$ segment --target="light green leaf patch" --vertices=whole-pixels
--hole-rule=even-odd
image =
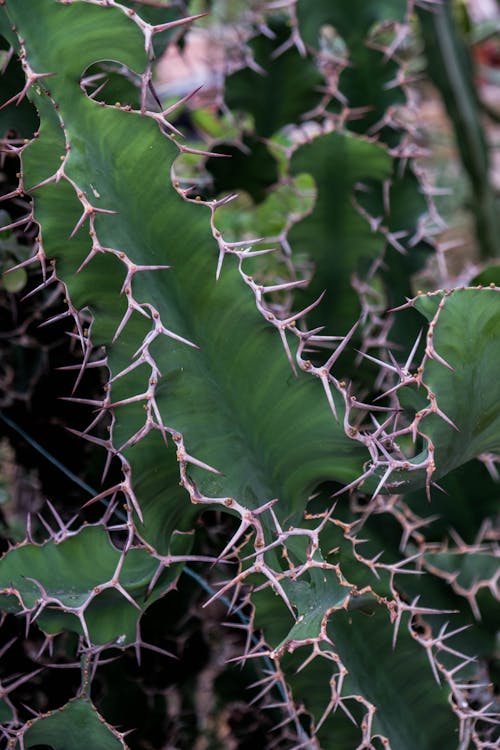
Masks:
[[[292,227],[288,234],[288,240],[294,253],[307,254],[315,265],[315,274],[306,291],[297,294],[297,304],[310,305],[326,289],[324,300],[307,318],[315,325],[326,325],[327,332],[337,334],[348,331],[359,314],[359,297],[350,284],[353,274],[363,276],[370,263],[383,252],[385,242],[383,236],[372,231],[368,222],[354,206],[355,185],[365,181],[377,195],[381,191],[383,181],[388,179],[392,172],[392,160],[384,148],[368,140],[344,133],[331,133],[317,137],[296,150],[291,161],[291,172],[295,175],[306,173],[313,177],[317,191],[316,203],[310,214]]]
[[[43,602],[46,606],[36,620],[46,633],[54,634],[63,629],[83,633],[82,625],[77,616],[80,611],[83,615],[91,642],[101,644],[117,640],[120,646],[135,642],[137,623],[146,605],[151,603],[166,591],[180,571],[177,566],[172,566],[160,579],[151,596],[147,596],[148,586],[159,564],[145,549],[132,549],[127,553],[121,570],[116,578],[123,590],[119,590],[118,586],[101,590],[103,586],[114,579],[121,553],[111,542],[104,528],[100,526],[89,526],[58,543],[51,541],[41,545],[25,543],[5,553],[0,565],[0,589],[4,592],[0,599],[0,607],[3,611],[18,612],[26,610],[36,613]],[[18,596],[11,593],[14,588]]]
[[[49,713],[34,721],[28,729],[22,733],[23,741],[23,747],[27,749],[37,745],[49,746],[55,750],[82,750],[82,748],[93,748],[97,750],[126,750],[127,746],[124,742],[103,719],[89,700],[81,699],[76,699],[66,704],[63,708]]]
[[[456,424],[458,431],[452,428],[440,418],[432,417],[427,420],[425,428],[436,447],[437,478],[481,453],[488,452],[500,452],[500,331],[500,291],[496,289],[456,289],[447,298],[437,320],[433,335],[434,350],[454,369],[449,369],[436,359],[431,360],[425,365],[424,380],[436,396],[438,407]],[[432,308],[436,309],[443,295],[418,298],[414,306],[431,320]]]

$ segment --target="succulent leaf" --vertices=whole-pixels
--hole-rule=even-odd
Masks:
[[[0,586],[4,595],[0,600],[0,607],[5,611],[36,614],[40,626],[47,634],[54,634],[64,629],[86,634],[91,643],[102,644],[117,640],[121,646],[135,642],[138,621],[144,609],[169,588],[179,571],[175,566],[162,576],[158,586],[149,597],[148,587],[159,564],[145,549],[131,549],[122,560],[122,553],[112,545],[104,528],[100,526],[89,526],[61,541],[52,540],[40,545],[25,543],[9,551],[2,560],[0,571]]]
[[[29,727],[22,735],[25,748],[41,745],[51,747],[55,750],[79,750],[82,746],[98,748],[102,750],[115,750],[127,747],[122,737],[106,723],[89,700],[83,699],[75,699],[61,708],[43,716],[31,722]]]

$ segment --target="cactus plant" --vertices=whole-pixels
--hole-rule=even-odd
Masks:
[[[29,523],[24,541],[11,544],[0,562],[0,610],[25,621],[41,640],[33,674],[3,676],[0,688],[1,729],[9,747],[147,747],[119,707],[128,682],[118,676],[132,650],[139,666],[148,649],[161,653],[165,672],[173,668],[171,651],[147,640],[148,615],[191,580],[199,580],[208,592],[203,608],[222,603],[243,637],[231,659],[256,671],[254,699],[269,709],[278,726],[268,743],[285,748],[494,748],[498,725],[494,691],[495,607],[498,591],[494,521],[496,460],[500,451],[500,286],[450,286],[446,278],[426,293],[411,288],[411,277],[431,252],[433,201],[408,160],[418,152],[398,108],[405,103],[405,62],[398,54],[412,30],[414,2],[356,3],[360,22],[352,23],[352,3],[283,3],[283,8],[250,14],[245,68],[227,77],[225,110],[233,113],[232,139],[184,140],[176,125],[177,107],[159,107],[151,80],[156,38],[197,22],[202,14],[157,20],[157,4],[105,0],[3,0],[0,10],[0,31],[19,59],[26,79],[20,92],[6,98],[5,116],[28,96],[41,120],[34,137],[7,146],[22,160],[18,186],[4,197],[30,196],[26,214],[11,227],[38,226],[33,256],[18,265],[40,264],[43,288],[60,287],[82,356],[68,402],[89,408],[89,425],[78,434],[104,450],[104,483],[85,504],[97,513],[89,524],[83,509],[69,518],[60,497],[41,523]],[[15,691],[33,682],[42,686],[50,666],[78,670],[82,682],[69,700],[27,714]],[[230,237],[233,191],[243,191],[246,226],[265,224],[266,206],[279,213],[267,238]],[[90,367],[103,369],[105,389],[93,399],[78,395],[82,374]],[[205,713],[196,747],[226,746]],[[122,98],[114,103],[89,75],[98,63],[110,76],[110,89]],[[244,144],[245,167],[236,171],[227,166]],[[182,645],[177,622],[161,636]],[[106,482],[110,462],[120,466],[120,479]],[[205,193],[199,175],[213,175],[213,193]],[[166,715],[158,748],[169,743]],[[441,13],[440,4],[425,1],[426,13]],[[300,211],[288,211],[292,195]]]

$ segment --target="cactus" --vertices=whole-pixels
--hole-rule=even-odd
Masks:
[[[130,695],[154,695],[140,662],[153,650],[165,673],[175,669],[170,643],[182,660],[182,626],[199,604],[187,580],[205,587],[204,612],[222,605],[237,633],[237,654],[227,628],[215,649],[254,674],[254,700],[269,710],[276,728],[268,741],[282,748],[494,748],[498,722],[494,693],[495,601],[498,596],[493,500],[500,441],[500,286],[456,286],[441,278],[433,290],[415,293],[410,280],[430,254],[435,209],[422,177],[409,161],[417,150],[397,107],[405,103],[405,64],[398,54],[412,30],[414,3],[395,0],[375,4],[349,3],[284,3],[283,10],[250,13],[246,67],[227,77],[225,116],[204,112],[219,133],[184,140],[176,125],[180,104],[160,110],[151,80],[157,38],[169,39],[203,15],[162,14],[156,4],[113,0],[5,0],[0,7],[0,32],[18,57],[25,77],[21,90],[6,97],[4,118],[28,97],[41,120],[34,136],[6,144],[20,159],[19,183],[3,200],[29,197],[25,214],[9,228],[38,227],[32,256],[17,265],[41,267],[41,290],[62,289],[66,309],[51,320],[69,319],[81,354],[67,408],[88,409],[87,428],[73,431],[104,454],[103,485],[73,513],[59,497],[27,525],[25,540],[10,543],[0,563],[0,602],[4,628],[24,617],[34,672],[2,676],[0,684],[2,731],[8,747],[145,747],[149,741],[134,730],[123,704]],[[144,708],[152,723],[160,711],[163,734],[155,746],[220,746],[225,698],[212,664],[210,709],[196,704],[199,736],[168,736],[166,706]],[[65,701],[26,707],[16,691],[44,685],[51,666],[80,673],[80,684]],[[103,371],[102,392],[80,396],[81,377],[91,367]],[[132,651],[140,676],[132,688],[127,658]],[[264,230],[265,239],[237,234],[242,226]],[[96,64],[109,79],[109,94],[93,76]],[[175,588],[183,599],[183,614],[173,619]],[[165,606],[153,629],[160,640],[147,640],[155,612]],[[425,2],[426,12],[440,13],[439,3]]]

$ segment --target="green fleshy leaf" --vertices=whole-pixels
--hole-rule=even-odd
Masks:
[[[38,623],[45,632],[53,634],[65,629],[83,633],[82,628],[75,611],[82,607],[91,642],[102,644],[118,639],[120,646],[135,642],[137,622],[146,606],[167,590],[179,572],[178,566],[173,566],[160,580],[151,597],[147,598],[147,589],[159,563],[144,549],[132,549],[127,553],[119,577],[119,582],[128,595],[137,603],[137,608],[117,589],[99,591],[100,586],[112,580],[121,556],[121,552],[111,544],[104,528],[100,526],[90,526],[58,543],[50,541],[42,545],[24,544],[9,550],[2,559],[0,567],[0,587],[5,595],[0,600],[0,608],[6,611],[36,610],[43,599],[49,605],[39,616]],[[10,593],[13,588],[17,592],[19,600]]]
[[[311,58],[301,56],[296,48],[292,47],[274,59],[273,54],[290,35],[290,28],[278,25],[274,30],[277,36],[272,40],[262,35],[255,38],[250,45],[256,62],[265,72],[265,76],[247,67],[231,76],[226,80],[225,101],[232,110],[253,114],[256,133],[262,137],[269,137],[286,125],[296,123],[302,116],[319,105],[322,97],[317,88],[324,86],[324,80]]]
[[[283,232],[291,215],[297,217],[304,215],[312,210],[316,194],[313,178],[304,174],[275,185],[260,204],[256,205],[246,193],[239,193],[236,199],[223,207],[218,214],[218,225],[225,236],[229,240],[237,241],[244,237],[248,237],[249,241],[257,237],[277,237]],[[277,262],[283,262],[281,258],[275,261],[273,257],[267,256],[268,263]]]
[[[292,636],[302,623],[290,627],[290,617],[284,617],[275,596],[268,591],[256,594],[256,625],[272,636],[270,647],[284,649],[280,664],[294,695],[299,696],[317,725],[331,698],[330,680],[338,671],[337,662],[329,657],[332,652],[338,654],[347,670],[343,680],[342,696],[356,696],[343,704],[359,722],[355,728],[340,707],[329,716],[317,733],[321,747],[350,750],[361,741],[359,725],[365,712],[356,697],[360,696],[377,707],[372,728],[374,735],[378,732],[387,737],[393,747],[408,750],[433,750],[437,747],[455,750],[457,726],[448,709],[447,690],[435,682],[426,655],[410,636],[404,620],[399,632],[396,647],[392,648],[393,630],[387,611],[372,598],[365,610],[348,608],[345,612],[339,607],[325,619],[325,635],[331,642],[319,639],[319,651],[314,659],[302,666],[312,649],[307,640],[305,631],[301,633],[302,647]],[[318,639],[319,618],[311,618],[309,636],[311,640]]]
[[[479,551],[472,555],[465,552],[446,552],[438,551],[425,553],[426,567],[433,569],[439,575],[452,577],[457,586],[461,589],[468,590],[475,587],[486,587],[493,582],[498,572],[498,557],[493,553],[486,551]]]
[[[312,570],[307,580],[303,579],[289,583],[285,588],[297,613],[297,620],[282,642],[278,647],[277,651],[290,646],[296,647],[309,639],[319,637],[322,626],[333,611],[340,609],[347,599],[353,587],[341,584],[335,572],[331,570]]]
[[[497,289],[477,289],[455,290],[447,296],[433,333],[433,345],[438,355],[452,367],[451,371],[437,360],[430,360],[425,364],[424,381],[436,396],[438,406],[459,429],[454,429],[439,417],[429,417],[425,422],[425,431],[432,440],[436,448],[436,479],[481,453],[500,453],[500,381],[496,375],[500,367],[500,296]],[[414,306],[431,321],[443,294],[418,297]]]
[[[446,417],[432,411],[420,421],[419,430],[431,440],[434,447],[435,470],[432,476],[434,482],[479,455],[500,453],[500,382],[495,374],[500,366],[500,297],[497,288],[460,288],[447,292],[430,293],[416,297],[412,304],[430,323],[427,341],[431,349],[431,356],[427,358],[422,375],[423,381],[435,398],[436,406]],[[408,491],[423,483],[423,471],[408,472],[399,470],[392,473],[387,489],[400,492]],[[432,408],[431,397],[425,394],[425,406],[419,393],[415,392],[412,399],[408,393],[404,393],[404,403]],[[423,452],[411,459],[411,463],[420,463],[428,452],[425,446]],[[443,304],[438,315],[439,303]]]
[[[81,699],[75,699],[56,711],[51,712],[33,721],[31,725],[22,735],[26,750],[31,747],[40,745],[49,746],[55,750],[80,750],[84,747],[102,750],[115,750],[128,748],[124,742],[103,719],[89,700]]]
[[[322,303],[311,313],[310,318],[315,325],[326,324],[329,333],[349,330],[359,311],[358,295],[351,286],[351,275],[367,269],[369,263],[383,251],[384,237],[371,231],[370,226],[352,204],[355,184],[366,181],[380,190],[382,182],[390,177],[392,168],[390,157],[384,148],[369,141],[348,134],[332,133],[321,136],[302,146],[294,153],[291,163],[292,174],[308,173],[314,178],[317,190],[317,199],[312,213],[293,227],[287,235],[294,252],[309,252],[316,266],[316,273],[306,292],[300,294],[300,299],[305,299],[304,304],[310,304],[326,287],[327,293]]]
[[[389,84],[394,81],[400,68],[392,58],[384,59],[384,51],[374,48],[380,37],[379,29],[385,21],[403,21],[406,7],[402,0],[385,0],[374,2],[362,0],[339,0],[333,3],[328,0],[318,0],[312,4],[306,0],[298,0],[297,12],[300,34],[306,44],[318,49],[325,43],[325,31],[327,40],[333,31],[347,48],[348,65],[340,75],[339,90],[351,108],[361,108],[360,116],[347,124],[350,129],[359,132],[367,132],[370,127],[379,122],[389,107],[404,102],[404,95],[399,87]],[[394,132],[386,128],[383,135],[390,141],[395,140]]]
[[[72,145],[65,171],[96,206],[119,212],[115,215],[96,215],[94,224],[102,245],[127,254],[137,264],[171,264],[172,270],[136,274],[133,283],[134,297],[154,304],[167,328],[197,344],[197,350],[164,336],[150,347],[162,374],[156,390],[158,409],[169,426],[183,433],[189,453],[224,473],[218,477],[196,468],[190,473],[207,495],[236,497],[253,508],[277,496],[283,518],[300,511],[319,477],[350,481],[358,475],[365,455],[363,447],[346,437],[341,423],[336,423],[328,409],[321,385],[306,375],[293,376],[275,331],[265,324],[248,295],[242,294],[241,282],[230,257],[217,284],[214,278],[216,254],[208,232],[208,218],[202,209],[183,202],[168,181],[169,166],[177,153],[176,147],[164,138],[152,120],[111,108],[102,108],[82,95],[74,82],[75,71],[90,60],[87,46],[79,53],[80,23],[91,24],[93,7],[48,5],[39,3],[56,18],[61,11],[61,32],[52,45],[40,44],[35,22],[23,17],[25,40],[42,68],[51,68],[70,55],[72,65],[52,82],[52,89]],[[109,343],[125,307],[118,295],[125,270],[116,258],[100,253],[75,277],[74,273],[91,250],[83,228],[68,242],[82,209],[72,187],[64,180],[36,189],[35,212],[44,229],[45,252],[57,259],[58,274],[66,281],[73,303],[79,308],[90,305],[96,314],[93,332],[94,343]],[[60,161],[64,146],[61,129],[50,103],[42,94],[36,104],[44,116],[39,138],[25,151],[25,170],[31,185],[46,178]],[[128,366],[152,324],[135,313],[121,337],[109,348],[109,365],[114,376]],[[116,408],[115,440],[118,445],[131,438],[144,423],[144,411],[140,402]],[[143,392],[148,374],[145,365],[113,383],[112,394],[115,403]],[[156,469],[163,461],[156,453],[153,460],[142,442],[125,451],[139,478]],[[153,491],[167,516],[178,498],[159,483]],[[108,14],[101,14],[98,37],[90,46],[95,56]],[[126,30],[123,44],[134,49],[135,31],[129,41]],[[187,517],[191,518],[191,504],[182,500]],[[139,64],[130,51],[129,67]],[[109,26],[114,28],[115,13],[109,13]],[[58,52],[57,62],[52,56],[52,48]],[[340,416],[344,406],[337,398]],[[90,18],[80,15],[90,9]]]

